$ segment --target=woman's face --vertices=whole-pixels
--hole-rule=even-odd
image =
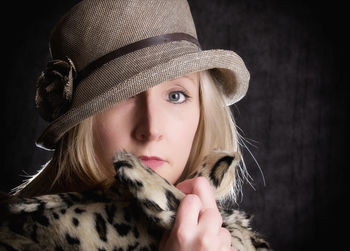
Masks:
[[[125,150],[134,154],[141,159],[144,163],[170,182],[175,183],[182,173],[186,164],[190,153],[193,140],[198,126],[200,114],[199,89],[199,84],[198,73],[193,73],[158,85],[138,95],[116,104],[112,107],[96,115],[93,123],[94,143],[98,158],[107,169],[107,174],[113,176],[114,172],[112,164],[115,152],[119,150]]]

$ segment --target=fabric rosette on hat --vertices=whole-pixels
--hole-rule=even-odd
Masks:
[[[65,56],[65,60],[53,60],[47,63],[47,67],[43,73],[40,76],[37,81],[37,86],[35,99],[38,110],[43,119],[49,122],[54,120],[63,114],[68,110],[72,100],[74,84],[74,80],[76,76],[76,70],[74,65],[71,59]]]

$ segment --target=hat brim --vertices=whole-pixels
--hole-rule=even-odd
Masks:
[[[82,98],[88,96],[84,102],[74,103],[74,96],[72,107],[67,112],[51,122],[38,139],[36,143],[39,147],[46,149],[54,149],[60,138],[69,130],[85,119],[107,108],[120,101],[138,94],[163,82],[191,73],[212,69],[211,73],[218,81],[223,92],[225,99],[227,105],[232,105],[241,99],[247,92],[250,75],[242,59],[233,51],[215,49],[217,50],[206,50],[189,53],[165,61],[159,60],[156,64],[151,67],[141,71],[120,82],[116,82],[116,70],[119,64],[118,60],[113,60],[95,71],[80,83],[77,89],[83,89],[93,85],[98,81],[104,81],[109,82],[111,87],[107,90],[95,96],[89,94],[80,95]]]

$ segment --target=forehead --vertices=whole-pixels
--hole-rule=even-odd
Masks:
[[[172,81],[185,80],[189,80],[194,83],[197,83],[198,81],[199,76],[198,72],[193,73],[187,74],[175,79],[170,81],[170,82]]]

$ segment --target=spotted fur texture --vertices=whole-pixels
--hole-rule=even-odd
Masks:
[[[139,159],[132,155],[124,152],[118,152],[115,157],[116,182],[106,191],[97,190],[78,193],[65,193],[28,198],[22,198],[14,197],[2,202],[1,209],[0,240],[0,250],[94,250],[98,251],[107,250],[119,251],[126,250],[157,250],[160,238],[165,230],[170,230],[174,222],[178,206],[181,200],[185,195],[175,187],[143,164]],[[223,218],[223,226],[230,231],[232,238],[232,245],[239,250],[270,250],[268,243],[249,228],[249,219],[243,212],[223,207],[225,198],[229,196],[234,178],[235,168],[238,162],[238,155],[216,151],[207,156],[196,176],[203,176],[207,178],[214,189],[219,209]]]

